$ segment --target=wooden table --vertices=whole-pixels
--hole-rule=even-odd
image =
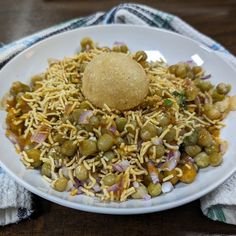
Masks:
[[[212,221],[203,216],[198,201],[170,210],[151,214],[131,216],[117,216],[93,214],[69,209],[35,196],[36,207],[38,210],[31,219],[22,222],[16,225],[11,225],[0,229],[0,235],[74,235],[161,235],[224,235],[236,235],[236,226],[228,225]],[[74,18],[87,15],[99,11],[105,11],[122,2],[117,0],[44,0],[0,0],[0,42],[7,43],[57,23]],[[159,9],[178,15],[202,32],[209,35],[229,49],[232,53],[236,54],[236,0],[200,0],[196,1],[176,0],[164,0],[160,1],[152,0],[140,1],[136,0],[135,2],[144,3]]]

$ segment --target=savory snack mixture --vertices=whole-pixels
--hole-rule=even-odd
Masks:
[[[197,66],[191,61],[183,62],[169,66],[162,61],[148,62],[145,51],[138,51],[132,54],[126,45],[118,44],[111,48],[98,46],[89,38],[84,38],[81,42],[81,50],[77,55],[60,60],[50,60],[47,70],[43,73],[32,77],[29,85],[18,82],[14,82],[8,94],[3,100],[7,113],[6,121],[7,125],[6,134],[14,144],[26,167],[39,169],[42,176],[57,191],[69,191],[71,195],[85,194],[98,197],[102,200],[115,201],[124,201],[130,198],[135,199],[147,199],[172,191],[177,182],[192,183],[196,178],[199,168],[213,167],[221,165],[226,148],[226,143],[220,139],[220,130],[224,125],[222,121],[230,111],[236,109],[236,96],[228,96],[231,89],[229,84],[221,83],[215,86],[210,81],[210,75],[206,75],[202,67]]]

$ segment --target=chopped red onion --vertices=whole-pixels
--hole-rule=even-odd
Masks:
[[[211,74],[209,74],[201,78],[201,80],[207,80],[211,78]]]
[[[171,151],[167,154],[167,160],[171,159],[174,155],[174,153],[175,152]]]
[[[121,46],[126,44],[123,42],[115,41],[113,45],[117,46]]]
[[[48,135],[48,133],[44,132],[36,131],[31,137],[31,141],[39,144],[44,142],[46,139]]]
[[[151,198],[152,197],[148,194],[145,194],[143,197],[144,200],[150,200]]]
[[[124,160],[119,163],[117,163],[113,165],[113,169],[119,172],[122,172],[126,170],[130,165],[129,161],[128,160]]]
[[[96,192],[100,192],[101,190],[100,186],[97,184],[96,183],[93,187],[93,190]]]
[[[81,182],[78,178],[74,177],[74,182],[75,180],[74,187],[77,188],[78,188],[83,185],[82,180]]]
[[[195,163],[195,160],[191,157],[190,156],[186,159],[188,162]]]
[[[191,66],[196,66],[196,63],[192,60],[188,60],[184,63],[186,63]]]
[[[78,192],[77,191],[77,195],[79,195],[83,193],[82,188],[82,186],[81,186],[77,188]]]
[[[89,118],[93,115],[93,111],[92,110],[88,110],[84,112],[80,115],[79,122],[81,124],[88,124],[89,122]]]
[[[179,151],[178,150],[176,151],[171,151],[168,153],[167,160],[161,167],[163,169],[167,169],[169,171],[173,170],[177,165],[180,159],[180,155],[181,155]]]
[[[113,191],[111,192],[116,192],[120,190],[120,185],[121,184],[117,183],[113,185],[108,188],[107,191],[109,192]]]
[[[34,142],[39,143],[39,144],[45,141],[48,136],[51,129],[52,128],[47,125],[43,124],[35,131],[35,132],[31,137],[31,141]]]
[[[162,185],[162,191],[163,193],[167,193],[172,191],[174,187],[170,181],[166,182],[165,181]]]
[[[152,180],[152,181],[154,184],[159,183],[159,180],[158,171],[154,164],[153,163],[149,161],[147,164],[148,170],[150,177]]]
[[[160,162],[157,164],[157,168],[160,169],[161,169],[163,164],[164,164],[164,162]]]
[[[177,163],[176,159],[172,158],[172,159],[168,161],[168,167],[165,169],[168,169],[168,171],[172,171],[175,167],[176,169]]]
[[[149,173],[153,183],[155,184],[159,183],[159,178],[157,173],[153,172]]]
[[[133,181],[133,186],[134,188],[138,188],[140,186],[138,182],[136,180],[134,183]]]
[[[228,143],[224,142],[220,144],[219,147],[221,153],[224,154],[225,154],[225,153],[227,149],[227,144]]]
[[[174,150],[174,157],[178,162],[179,160],[181,155],[180,151],[176,150],[175,152]]]
[[[110,131],[114,134],[116,131],[116,127],[115,126],[111,126],[109,129],[109,131]]]

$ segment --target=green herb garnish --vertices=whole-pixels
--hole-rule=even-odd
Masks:
[[[173,102],[173,101],[169,99],[165,99],[164,101],[164,105],[168,106],[172,106]]]
[[[179,93],[181,92],[174,91],[173,94],[178,100],[178,104],[185,109],[186,109],[186,98],[184,94],[185,93]]]

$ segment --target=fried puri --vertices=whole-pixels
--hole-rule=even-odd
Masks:
[[[95,57],[87,66],[84,72],[82,83],[82,91],[85,97],[94,105],[99,108],[103,108],[105,104],[114,109],[121,110],[127,110],[135,107],[141,103],[144,99],[148,93],[148,81],[144,69],[134,60],[129,56],[125,54],[121,53],[110,52],[108,53],[103,53]]]

